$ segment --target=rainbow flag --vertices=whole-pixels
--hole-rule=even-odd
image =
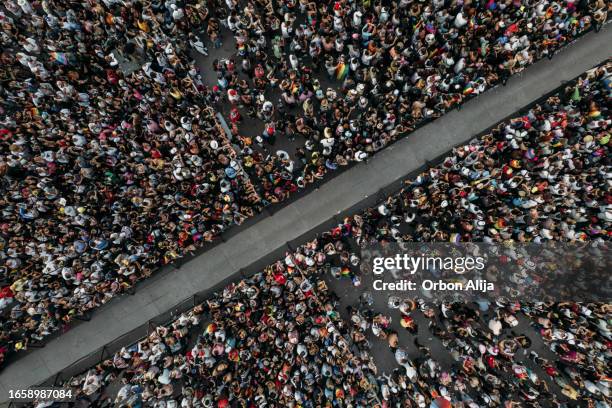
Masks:
[[[336,68],[335,72],[337,81],[343,81],[346,77],[348,75],[349,69],[348,65],[344,63],[339,63]]]
[[[59,63],[63,65],[68,65],[68,61],[67,54],[63,52],[51,52],[51,56],[54,61]]]

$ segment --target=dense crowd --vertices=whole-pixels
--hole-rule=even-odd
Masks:
[[[120,1],[116,0],[58,1],[6,0],[0,9],[1,43],[0,159],[2,222],[0,226],[0,310],[3,315],[0,336],[0,359],[63,328],[71,319],[103,304],[155,270],[216,238],[220,232],[242,221],[340,165],[364,159],[403,133],[481,92],[607,19],[606,2],[496,2],[478,3],[364,2],[226,1]],[[207,87],[189,53],[209,54],[207,46],[220,47],[223,26],[234,33],[240,61],[215,61],[218,86]],[[297,150],[298,161],[285,153],[268,155],[257,149],[281,137],[306,137],[306,146]],[[238,123],[242,114],[258,115],[266,125],[264,133],[254,140],[241,136]],[[214,105],[219,99],[230,101],[234,148],[216,118]],[[342,85],[338,91],[320,84],[331,81]],[[318,81],[318,70],[327,72],[330,78]],[[281,102],[273,101],[271,90],[278,90]],[[249,80],[239,77],[237,63]]]
[[[393,314],[374,313],[372,309],[364,306],[351,309],[352,336],[358,349],[369,350],[371,346],[366,337],[370,333],[388,346],[398,368],[377,378],[381,397],[389,406],[480,407],[544,406],[561,407],[573,406],[608,407],[610,402],[609,305],[600,303],[583,304],[579,303],[548,304],[541,302],[524,303],[501,301],[479,308],[472,304],[457,303],[444,303],[436,307],[419,300],[401,303],[399,317],[401,325],[400,329],[389,328]],[[545,324],[547,328],[539,333],[516,333],[519,320],[528,319],[538,328]],[[435,337],[435,341],[415,335],[414,321],[416,316],[422,316],[427,324],[426,335]],[[418,351],[416,357],[410,357],[409,348],[397,340],[405,328],[409,334],[414,346]],[[441,362],[440,351],[431,346],[436,341],[449,353],[451,363]],[[551,349],[538,347],[543,337]]]
[[[257,197],[203,92],[204,87],[196,66],[186,54],[185,44],[178,33],[200,23],[204,16],[197,3],[187,5],[184,18],[174,15],[177,6],[170,2],[52,1],[35,2],[6,0],[0,12],[2,50],[1,54],[0,161],[2,220],[0,224],[0,266],[2,326],[0,330],[1,361],[6,353],[26,348],[29,341],[41,340],[81,313],[101,305],[159,267],[214,239],[222,230],[253,215],[259,206]]]
[[[441,164],[407,182],[403,189],[377,206],[345,218],[343,222],[252,277],[232,284],[171,324],[157,329],[152,335],[66,383],[78,390],[83,403],[125,406],[186,407],[308,406],[445,407],[583,406],[608,408],[610,401],[611,309],[606,302],[547,302],[536,299],[472,303],[430,303],[420,299],[389,299],[390,312],[376,311],[371,297],[364,292],[360,302],[347,308],[348,319],[342,319],[341,299],[328,289],[329,279],[347,277],[358,287],[364,278],[362,248],[373,243],[449,241],[533,242],[562,241],[609,241],[611,220],[610,169],[609,157],[610,131],[609,99],[612,95],[612,63],[606,62],[522,115],[505,122],[486,135],[456,149]],[[379,340],[387,344],[398,366],[387,374],[379,371],[371,353]],[[432,349],[437,341],[450,356],[451,363],[444,362],[439,350]],[[419,352],[414,358],[405,339],[410,339]],[[197,339],[189,341],[190,328],[196,326]],[[110,385],[120,386],[118,395],[110,395]],[[425,322],[427,341],[418,322]]]
[[[376,368],[362,365],[362,361],[351,355],[343,332],[347,331],[335,308],[335,301],[322,280],[304,270],[278,262],[261,273],[227,287],[220,293],[181,317],[169,327],[159,327],[146,339],[116,355],[68,384],[77,387],[86,404],[103,403],[118,406],[152,406],[213,407],[286,406],[321,407],[332,401],[369,407],[371,384],[367,376]],[[190,326],[203,319],[195,316],[207,312],[198,337],[190,345],[186,340]],[[112,383],[120,389],[114,398],[110,398],[104,389]]]
[[[260,195],[267,202],[278,202],[339,166],[362,161],[406,133],[507,79],[540,58],[552,56],[556,50],[587,30],[606,22],[609,3],[602,1],[583,1],[561,2],[544,0],[500,1],[326,1],[287,1],[229,0],[221,7],[216,1],[209,4],[213,23],[207,27],[219,37],[222,25],[231,30],[237,45],[234,57],[212,62],[218,78],[211,92],[212,100],[231,105],[230,117],[236,138],[242,149],[246,170],[261,183]],[[268,149],[282,138],[304,142],[292,155],[283,150]],[[242,116],[260,119],[262,132],[253,136],[252,121],[244,128],[239,125]]]

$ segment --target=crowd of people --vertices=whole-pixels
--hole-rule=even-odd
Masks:
[[[345,278],[358,288],[362,284],[364,259],[360,249],[370,244],[409,242],[509,242],[586,241],[608,243],[610,235],[611,211],[609,146],[611,121],[608,103],[612,94],[612,64],[609,60],[523,114],[500,124],[493,131],[456,149],[439,165],[406,182],[403,189],[380,204],[344,219],[340,224],[253,276],[230,285],[168,326],[157,328],[153,334],[65,384],[74,387],[83,402],[123,406],[185,407],[276,406],[448,407],[585,406],[602,408],[610,406],[610,347],[612,343],[610,304],[603,301],[575,302],[564,298],[552,303],[531,298],[513,302],[500,297],[496,302],[432,304],[421,299],[388,299],[389,313],[377,312],[371,298],[365,295],[342,316],[341,299],[327,288],[330,279]],[[391,372],[381,372],[371,354],[378,341],[386,342],[398,366]],[[436,338],[451,357],[452,364],[444,363],[431,338]],[[412,340],[419,353],[415,358],[409,353],[406,339]],[[426,321],[428,340],[423,341],[418,321]],[[194,341],[189,341],[190,327],[200,333]],[[107,392],[113,384],[121,387],[116,396]]]
[[[1,178],[0,267],[2,326],[0,330],[0,359],[62,328],[72,318],[98,306],[150,274],[161,265],[167,264],[217,237],[221,231],[253,215],[260,208],[259,199],[206,98],[204,85],[181,34],[206,18],[197,1],[184,5],[179,16],[175,2],[107,1],[6,1],[0,11],[1,35],[0,174]]]
[[[362,161],[406,133],[454,108],[521,71],[535,60],[552,55],[559,48],[594,26],[601,26],[607,19],[609,4],[603,1],[560,2],[545,0],[497,1],[331,1],[323,2],[301,1],[230,0],[210,3],[212,30],[219,37],[223,26],[232,31],[236,44],[234,57],[213,61],[218,83],[211,90],[212,101],[230,107],[232,128],[249,174],[261,184],[259,194],[266,203],[278,202],[340,166]],[[281,138],[301,141],[294,155],[271,147]],[[260,119],[263,132],[253,135],[252,121],[244,128],[239,125],[243,116]]]
[[[372,348],[368,335],[389,346],[390,352],[398,367],[391,372],[377,377],[380,396],[389,406],[455,407],[505,407],[520,406],[539,407],[543,406],[560,407],[576,406],[607,407],[610,401],[609,378],[609,330],[607,321],[610,317],[609,305],[599,303],[585,304],[569,302],[561,304],[548,304],[541,302],[522,303],[500,300],[481,309],[475,305],[458,302],[441,304],[435,307],[419,299],[402,302],[399,308],[400,330],[391,328],[389,323],[393,321],[393,314],[374,313],[367,305],[351,309],[352,336],[358,349],[366,351]],[[517,333],[520,319],[531,318],[534,326],[549,325],[541,335],[550,345],[550,349],[540,348],[538,334]],[[429,339],[415,335],[414,319],[417,315],[424,317],[427,324],[425,332]],[[405,328],[417,352],[417,357],[411,357],[408,347],[398,340]],[[432,347],[432,335],[450,355],[451,363],[441,362],[440,352]],[[553,330],[555,338],[551,339]]]
[[[351,355],[345,335],[346,329],[335,309],[335,301],[322,280],[299,267],[308,265],[297,260],[295,264],[277,263],[252,277],[228,286],[220,293],[181,317],[168,327],[160,327],[138,344],[122,350],[113,357],[66,384],[77,388],[81,399],[88,404],[105,404],[109,406],[222,407],[278,406],[283,403],[290,407],[322,407],[335,400],[335,406],[372,406],[370,401],[375,395],[367,373],[374,373],[375,367],[362,366],[363,361]],[[189,327],[202,320],[196,340],[189,344],[184,340],[189,333]],[[109,396],[104,387],[112,384],[119,389],[116,396]],[[196,317],[204,313],[206,318]]]
[[[3,315],[0,332],[0,359],[62,329],[75,317],[101,305],[165,265],[213,240],[220,232],[251,217],[267,205],[279,201],[340,165],[362,160],[423,121],[438,116],[471,95],[478,94],[607,19],[607,2],[506,1],[481,3],[361,2],[232,1],[176,0],[164,1],[119,0],[55,1],[6,0],[0,10],[1,44],[0,160],[2,221],[0,228],[0,311]],[[222,43],[222,26],[234,33],[240,61],[216,61],[218,86],[208,87],[189,53],[205,54]],[[306,137],[305,147],[297,150],[298,161],[285,154],[266,155],[256,148],[279,137]],[[240,115],[253,113],[266,123],[264,134],[252,141],[240,135]],[[217,120],[215,105],[220,99],[231,102],[232,143]],[[272,89],[281,91],[281,102],[269,101]],[[239,78],[237,63],[252,81]],[[319,82],[316,75],[322,69],[330,77]],[[341,85],[339,90],[321,85],[325,81]]]

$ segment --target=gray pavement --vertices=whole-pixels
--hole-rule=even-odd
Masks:
[[[457,145],[465,141],[543,95],[612,55],[612,31],[608,25],[598,33],[590,33],[562,51],[551,60],[544,60],[528,68],[524,73],[509,80],[507,86],[492,89],[480,97],[465,104],[460,111],[454,111],[418,130],[380,152],[367,163],[357,165],[325,183],[317,190],[277,211],[273,216],[263,219],[197,257],[188,261],[178,270],[166,269],[140,284],[135,295],[117,298],[97,311],[91,321],[77,325],[42,348],[34,350],[5,368],[0,375],[0,401],[8,400],[8,390],[20,388],[39,383],[106,344],[129,332],[143,323],[171,309],[192,294],[213,286],[232,276],[239,276],[238,271],[270,253],[278,251],[285,243],[311,231],[328,220],[396,181]]]

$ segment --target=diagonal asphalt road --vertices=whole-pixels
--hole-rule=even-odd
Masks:
[[[493,89],[464,105],[460,111],[454,111],[423,127],[377,154],[368,162],[353,167],[325,183],[317,190],[280,209],[272,216],[254,223],[229,239],[185,263],[178,271],[167,268],[139,285],[135,295],[118,297],[95,312],[91,320],[74,327],[42,348],[33,350],[4,369],[0,374],[0,401],[8,401],[8,391],[39,383],[56,374],[70,365],[153,318],[172,309],[183,300],[193,294],[214,286],[232,277],[239,276],[239,270],[272,253],[279,253],[288,241],[309,233],[336,215],[374,195],[383,187],[390,185],[457,145],[464,142],[577,75],[612,56],[612,31],[609,24],[598,33],[591,32],[560,52],[551,60],[542,60],[508,81],[507,86]]]

